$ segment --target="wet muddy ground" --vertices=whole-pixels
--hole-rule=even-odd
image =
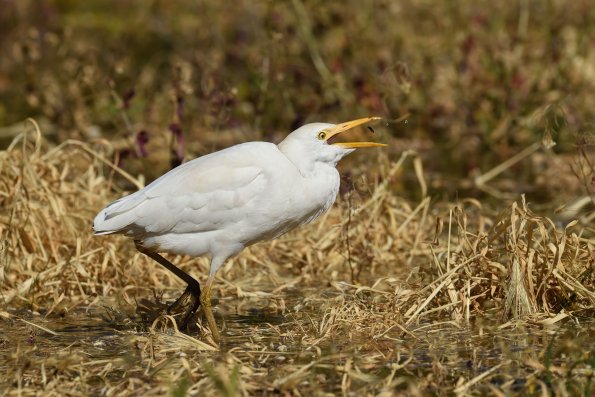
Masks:
[[[106,305],[68,313],[62,317],[53,314],[47,317],[22,310],[3,314],[0,323],[0,373],[4,374],[0,383],[3,395],[31,386],[47,385],[52,378],[74,380],[92,394],[103,394],[113,386],[135,379],[149,383],[170,377],[172,368],[184,367],[180,360],[187,359],[207,369],[232,360],[235,370],[252,372],[248,378],[228,379],[225,382],[251,383],[251,391],[282,392],[287,385],[306,391],[342,392],[349,373],[350,390],[376,390],[384,383],[405,387],[414,378],[442,384],[450,381],[453,387],[448,390],[435,390],[436,393],[482,393],[497,387],[512,392],[537,392],[525,389],[528,378],[536,376],[547,386],[549,375],[567,371],[568,363],[577,363],[578,376],[593,377],[581,365],[595,360],[595,322],[591,319],[569,318],[549,326],[492,321],[487,317],[464,328],[453,322],[427,322],[408,326],[405,330],[394,329],[370,339],[338,334],[312,339],[312,320],[326,315],[312,309],[325,306],[316,301],[331,295],[318,292],[311,297],[287,296],[283,299],[285,310],[270,309],[270,298],[224,299],[218,305],[218,323],[223,324],[223,340],[219,350],[191,341],[202,339],[199,328],[190,328],[190,341],[184,339],[170,327],[151,326]],[[217,374],[209,372],[209,380],[217,384]],[[582,381],[579,390],[587,391]],[[567,378],[572,383],[575,373]],[[471,386],[466,384],[479,377]]]

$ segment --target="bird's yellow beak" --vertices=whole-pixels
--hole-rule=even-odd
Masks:
[[[364,124],[371,121],[380,120],[382,117],[367,117],[354,120],[339,124],[332,128],[326,130],[326,140],[327,142],[333,137],[341,133],[352,129],[357,126]],[[386,144],[371,142],[338,142],[331,144],[337,146],[347,149],[350,149],[372,147],[380,147],[387,146]]]

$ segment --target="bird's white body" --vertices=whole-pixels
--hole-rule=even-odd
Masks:
[[[216,272],[229,257],[238,253],[247,246],[260,241],[275,238],[298,226],[312,221],[328,209],[335,201],[339,188],[340,178],[335,166],[340,159],[360,147],[385,146],[371,142],[330,143],[330,139],[337,134],[378,118],[368,117],[337,125],[318,123],[308,124],[292,132],[278,145],[262,142],[244,143],[195,159],[172,170],[137,192],[113,202],[99,212],[94,221],[93,228],[96,234],[123,233],[135,239],[139,250],[172,272],[187,284],[186,290],[167,310],[168,314],[175,311],[189,296],[191,300],[182,318],[181,327],[185,327],[191,315],[202,305],[214,340],[219,341],[219,335],[211,307],[211,288]],[[207,254],[211,257],[210,271],[203,291],[195,279],[161,256],[159,252],[199,256]]]
[[[263,142],[251,142],[237,145],[190,161],[172,170],[137,192],[114,202],[99,212],[94,221],[95,234],[123,233],[141,242],[143,246],[153,251],[196,256],[209,255],[212,259],[210,272],[213,276],[227,258],[240,252],[243,248],[259,241],[275,238],[300,225],[310,222],[326,211],[335,201],[339,188],[340,178],[335,166],[339,159],[354,150],[321,143],[315,139],[317,132],[335,125],[316,123],[307,125],[293,132],[279,145]]]

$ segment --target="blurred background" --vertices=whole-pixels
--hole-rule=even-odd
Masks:
[[[184,160],[248,140],[279,141],[295,127],[311,121],[339,122],[370,115],[386,116],[387,122],[374,126],[378,139],[391,144],[387,151],[356,156],[350,162],[378,170],[407,150],[415,150],[421,157],[431,196],[451,200],[464,196],[511,200],[527,193],[528,201],[553,208],[595,195],[593,139],[595,116],[595,8],[591,0],[443,1],[414,0],[392,1],[196,1],[0,0],[0,148],[6,148],[23,127],[23,119],[34,117],[50,144],[77,138],[97,145],[126,170],[151,180]],[[419,196],[414,172],[401,174],[392,186],[404,196]],[[504,162],[504,170],[490,180],[490,189],[478,187],[476,179]],[[519,162],[505,163],[521,152]]]

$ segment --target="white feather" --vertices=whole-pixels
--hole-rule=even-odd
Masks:
[[[122,233],[142,242],[145,247],[157,251],[196,256],[207,254],[216,259],[210,271],[214,273],[224,260],[252,243],[277,237],[299,225],[312,221],[329,208],[335,200],[339,186],[339,175],[334,165],[340,158],[353,151],[330,145],[316,138],[319,130],[333,126],[329,124],[310,124],[293,132],[280,145],[262,142],[245,143],[195,159],[174,169],[137,192],[117,200],[99,212],[94,221],[95,234]]]

